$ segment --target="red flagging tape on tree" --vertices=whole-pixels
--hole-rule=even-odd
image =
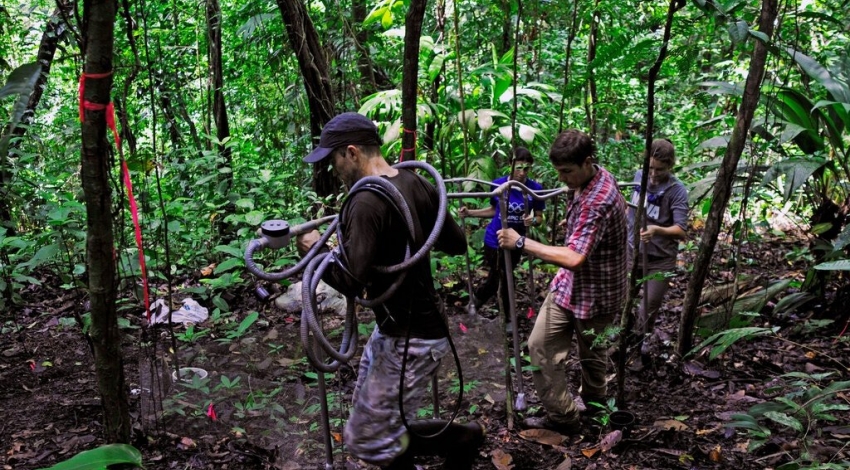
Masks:
[[[139,255],[139,261],[143,286],[143,298],[148,322],[151,316],[148,281],[146,271],[145,259],[142,236],[139,220],[137,204],[133,194],[133,190],[128,166],[123,156],[120,136],[117,130],[115,119],[114,105],[111,101],[106,104],[92,103],[84,99],[85,82],[86,78],[99,79],[108,77],[111,72],[96,74],[81,74],[79,88],[79,104],[80,122],[85,122],[85,111],[105,111],[106,123],[113,135],[119,155],[122,167],[123,180],[126,187],[135,234],[135,237]]]
[[[402,129],[404,133],[412,133],[414,140],[413,147],[409,148],[402,148],[401,150],[400,161],[405,161],[405,153],[408,152],[413,153],[415,161],[416,142],[417,136],[417,130],[410,130],[403,128]]]
[[[151,312],[150,309],[149,290],[146,272],[145,257],[143,247],[142,235],[139,220],[137,203],[133,195],[132,185],[126,160],[121,157],[122,171],[124,175],[124,183],[127,188],[132,220],[134,225],[136,242],[138,251],[143,287],[143,295],[145,307],[147,314],[147,320],[150,321]]]

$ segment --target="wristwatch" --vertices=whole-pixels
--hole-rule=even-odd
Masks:
[[[520,236],[517,240],[515,244],[515,248],[519,250],[523,250],[524,249],[526,237],[524,236]]]

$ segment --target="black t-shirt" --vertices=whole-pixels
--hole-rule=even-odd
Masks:
[[[394,204],[381,194],[370,190],[360,190],[347,200],[340,215],[343,249],[348,272],[333,264],[323,276],[324,280],[346,295],[356,295],[372,300],[383,294],[399,274],[379,274],[373,267],[396,265],[404,259],[406,245],[410,236],[405,220],[399,213]],[[404,280],[393,295],[382,305],[374,308],[378,327],[384,335],[401,337],[406,336],[409,324],[411,337],[431,339],[446,337],[446,323],[440,300],[434,287],[429,254],[409,269]],[[437,190],[427,180],[411,171],[401,169],[395,177],[384,177],[398,189],[407,203],[413,220],[414,232],[410,252],[412,256],[424,244],[436,221],[439,204]],[[446,214],[446,219],[434,248],[449,254],[463,254],[467,246],[462,230],[450,215]]]

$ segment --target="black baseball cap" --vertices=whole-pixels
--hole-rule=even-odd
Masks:
[[[336,148],[347,145],[357,145],[380,146],[382,142],[376,125],[368,118],[356,112],[347,112],[338,115],[331,119],[322,129],[319,146],[302,160],[307,163],[316,163],[326,158]]]

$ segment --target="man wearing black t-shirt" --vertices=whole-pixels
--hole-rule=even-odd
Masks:
[[[413,455],[447,455],[445,469],[470,469],[484,436],[484,429],[477,423],[460,424],[437,420],[413,420],[443,357],[450,352],[447,322],[441,301],[434,287],[429,255],[407,269],[406,276],[396,291],[383,304],[373,308],[377,325],[364,349],[353,395],[353,408],[344,430],[345,443],[352,454],[363,460],[386,469],[414,469]],[[392,198],[378,191],[358,190],[345,201],[340,217],[343,264],[333,263],[323,276],[323,280],[347,296],[375,299],[385,293],[399,274],[379,274],[373,267],[397,265],[405,259],[406,246],[410,243],[410,253],[415,253],[423,245],[435,224],[438,214],[439,203],[437,190],[427,180],[409,170],[392,168],[384,159],[380,150],[381,141],[376,127],[367,117],[351,112],[337,115],[323,129],[319,146],[303,160],[310,163],[330,164],[348,189],[365,176],[383,177],[396,188],[407,203],[414,226],[412,235]],[[448,214],[434,248],[450,254],[461,254],[467,250],[465,236],[457,223]],[[410,426],[407,430],[402,421],[398,403],[400,374],[403,359],[405,363],[404,409]],[[318,231],[298,236],[297,245],[303,254],[319,239]],[[405,341],[409,335],[409,345],[405,349]]]

